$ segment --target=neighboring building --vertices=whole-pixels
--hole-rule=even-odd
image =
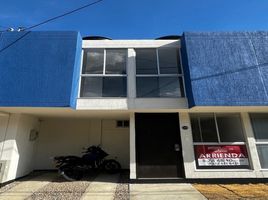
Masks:
[[[59,155],[79,155],[83,147],[101,144],[103,148],[119,161],[125,169],[130,169],[130,179],[146,178],[268,178],[268,32],[232,32],[184,33],[180,38],[152,40],[103,40],[88,38],[82,39],[78,32],[0,32],[0,139],[1,183],[26,175],[33,170],[55,169],[51,157]]]

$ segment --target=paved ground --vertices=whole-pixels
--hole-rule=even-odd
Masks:
[[[168,184],[129,184],[128,175],[127,173],[113,175],[103,174],[88,177],[80,181],[70,182],[65,180],[55,172],[51,172],[47,173],[41,173],[28,176],[26,178],[19,180],[0,188],[0,200],[21,200],[25,199],[30,200],[90,200],[161,200],[178,200],[180,199],[195,200],[207,199],[190,184],[180,184],[176,183]]]
[[[131,184],[130,187],[130,199],[133,200],[202,200],[207,199],[199,193],[196,189],[189,184],[171,183],[173,184]]]

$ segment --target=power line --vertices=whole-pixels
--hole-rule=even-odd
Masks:
[[[14,41],[10,43],[1,49],[0,52],[1,53],[16,43],[30,33],[30,31],[28,32],[26,32],[21,36]]]
[[[29,30],[42,25],[54,20],[61,18],[65,16],[73,13],[86,8],[99,3],[104,0],[98,0],[96,1],[95,1],[91,3],[90,3],[78,8],[65,13],[52,18],[46,20],[37,24],[24,29],[22,30]]]
[[[57,19],[73,13],[83,9],[91,6],[95,4],[99,3],[104,0],[98,0],[93,2],[78,8],[73,10],[57,16],[44,21],[35,25],[31,26],[27,28],[23,28],[19,27],[20,28],[16,31],[20,31],[29,30],[44,24]],[[4,47],[5,48],[0,49],[0,53],[1,53],[10,47],[23,38],[31,32],[29,31],[27,32],[17,39]],[[0,34],[4,32],[7,32],[8,30],[3,31],[1,30],[0,29]],[[0,27],[4,27],[3,28],[5,27],[1,26]],[[8,28],[7,26],[6,28]]]

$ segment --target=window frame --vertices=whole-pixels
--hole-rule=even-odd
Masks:
[[[81,62],[79,83],[78,96],[79,99],[93,99],[100,98],[104,99],[115,98],[120,98],[118,99],[127,98],[128,96],[128,92],[127,87],[128,89],[128,83],[127,79],[128,75],[128,48],[119,47],[117,48],[112,48],[94,47],[86,47],[88,48],[83,48],[82,51]],[[126,79],[126,96],[124,97],[85,97],[81,96],[81,90],[82,78],[84,78],[85,77],[103,77],[101,78],[110,77],[125,77]],[[103,66],[102,74],[83,74],[84,60],[84,55],[86,50],[88,50],[89,49],[101,49],[104,51]],[[106,69],[106,54],[107,50],[124,50],[126,53],[126,59],[125,57],[126,63],[126,73],[124,74],[107,74],[105,73]]]
[[[268,113],[249,113],[249,116],[252,129],[254,137],[255,144],[257,152],[260,165],[262,170],[268,170],[268,168],[263,168],[261,165],[261,161],[259,157],[258,146],[259,145],[263,145],[268,146],[268,139],[265,139],[261,141],[257,141],[254,128],[253,122],[252,115],[257,114],[267,114],[268,116]]]
[[[198,117],[203,114],[213,114],[214,123],[215,123],[218,140],[218,142],[194,142],[193,137],[193,131],[192,134],[193,149],[194,155],[194,161],[195,171],[234,171],[247,170],[251,170],[252,168],[252,161],[249,148],[247,143],[247,139],[246,130],[243,122],[241,113],[228,113],[224,112],[216,113],[212,112],[208,113],[202,113],[189,113],[190,124],[192,128],[191,118],[191,114],[194,114],[199,115]],[[198,165],[196,157],[195,146],[199,146],[200,145],[216,146],[239,145],[244,145],[246,149],[248,157],[248,168],[238,168],[240,167],[234,168],[236,167],[232,168],[217,166],[213,166],[216,168],[210,167],[198,167]],[[241,123],[241,127],[244,140],[244,142],[221,142],[220,139],[219,131],[217,121],[217,114],[222,115],[220,114],[227,115],[238,115]],[[199,129],[201,128],[200,123],[200,118],[198,121],[199,125]]]
[[[191,122],[191,114],[194,114],[199,115],[198,118],[199,131],[201,134],[200,116],[203,114],[212,114],[213,116],[214,121],[216,129],[216,133],[218,141],[216,142],[194,142],[194,139],[192,139],[193,143],[193,145],[246,145],[246,138],[245,129],[243,125],[242,117],[240,113],[189,113],[190,115],[190,124]],[[243,142],[222,142],[220,138],[220,135],[217,120],[217,114],[221,115],[222,114],[229,116],[227,115],[238,115],[241,123],[241,127],[244,140]],[[202,138],[202,133],[200,136],[201,140]],[[193,136],[193,131],[192,133],[192,138]],[[191,125],[192,127],[192,124]]]
[[[136,78],[135,76],[136,82],[136,98],[186,98],[186,92],[185,85],[184,74],[182,65],[181,52],[181,48],[179,47],[153,47],[155,48],[149,47],[151,48],[134,48],[135,51],[139,49],[154,49],[156,52],[157,73],[158,74],[137,74],[137,65],[136,68]],[[138,97],[137,78],[139,78],[140,77],[148,78],[153,77],[160,77],[158,78],[165,77],[177,77],[180,79],[181,77],[182,85],[180,85],[181,95],[180,97],[142,97]],[[159,52],[158,54],[159,49],[175,49],[178,51],[179,57],[179,63],[178,63],[181,73],[173,74],[161,74],[160,71]],[[137,57],[136,58],[137,60]]]
[[[116,128],[129,128],[129,123],[130,125],[129,121],[130,120],[116,120]],[[122,126],[118,126],[118,122],[122,122]],[[128,124],[128,125],[127,126],[127,124]]]

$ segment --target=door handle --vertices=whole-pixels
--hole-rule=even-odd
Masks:
[[[180,145],[179,144],[175,144],[174,146],[174,150],[178,152],[179,150],[180,152]]]

